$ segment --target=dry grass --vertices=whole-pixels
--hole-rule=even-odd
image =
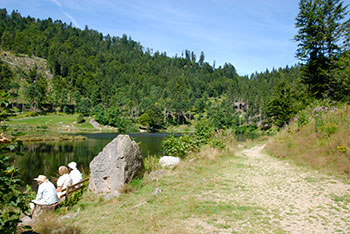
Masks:
[[[82,233],[284,233],[288,232],[297,233],[324,233],[331,232],[337,229],[345,231],[348,226],[347,218],[349,198],[347,194],[347,186],[321,174],[260,153],[263,146],[256,146],[250,149],[246,149],[236,156],[231,152],[238,147],[234,143],[227,145],[226,150],[220,151],[204,146],[199,153],[195,154],[184,160],[175,169],[170,169],[155,178],[148,174],[141,180],[134,182],[126,187],[124,193],[118,198],[106,200],[93,194],[87,194],[72,210],[65,214],[73,218],[63,220],[62,225],[70,227],[79,227]],[[314,224],[309,223],[311,216],[325,220],[325,226],[321,220],[315,220]],[[332,207],[336,207],[339,211],[335,216]],[[79,215],[72,217],[79,210]]]
[[[208,191],[217,191],[216,186],[224,187],[222,189],[230,189],[225,181],[220,182],[215,179],[220,173],[221,168],[228,170],[226,161],[236,157],[227,150],[221,151],[208,147],[203,147],[199,153],[191,155],[188,159],[184,160],[179,166],[173,169],[168,169],[166,173],[156,180],[146,173],[143,180],[138,182],[136,189],[129,187],[134,185],[129,185],[126,192],[118,198],[106,201],[99,199],[88,194],[75,208],[80,207],[81,211],[78,218],[65,221],[69,225],[78,225],[82,229],[83,233],[194,233],[192,232],[201,233],[200,230],[208,231],[207,227],[197,227],[202,223],[193,224],[189,224],[187,220],[201,220],[211,226],[210,232],[230,232],[233,220],[247,219],[249,216],[254,217],[254,213],[258,208],[245,206],[232,201],[218,201],[209,199],[206,195]],[[158,188],[162,191],[157,194],[152,193]],[[230,145],[231,150],[236,147]],[[253,222],[261,222],[257,220]]]
[[[32,227],[33,231],[37,233],[44,234],[53,234],[51,233],[60,234],[79,234],[83,232],[75,225],[71,225],[63,224],[60,219],[62,216],[54,212],[45,212],[35,219],[37,220],[33,226]]]
[[[316,129],[316,117],[309,113],[311,120],[308,124],[299,128],[295,122],[282,131],[273,139],[269,141],[266,148],[269,153],[280,158],[289,158],[295,160],[298,164],[307,165],[319,169],[325,170],[329,172],[342,174],[350,172],[350,110],[349,106],[341,106],[338,110],[323,116],[320,124],[319,122]],[[334,126],[334,129],[330,129],[330,126]]]

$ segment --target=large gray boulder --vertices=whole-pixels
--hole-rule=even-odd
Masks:
[[[136,142],[131,140],[128,135],[119,135],[109,143],[90,163],[90,177],[88,190],[95,193],[108,195],[108,197],[119,196],[125,184],[129,182],[136,177],[142,176],[144,172],[144,165],[142,155]]]

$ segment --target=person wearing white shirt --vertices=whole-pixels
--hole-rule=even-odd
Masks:
[[[39,185],[37,194],[35,200],[32,200],[32,202],[29,206],[34,210],[35,205],[49,205],[57,203],[59,201],[55,187],[44,175],[39,175],[38,178],[33,179],[36,180],[38,185]]]
[[[77,165],[76,162],[70,162],[68,165],[69,169],[71,169],[71,170],[69,174],[72,179],[72,184],[74,184],[80,182],[82,180],[82,176],[81,172],[77,169]]]
[[[66,166],[62,166],[60,167],[59,168],[59,172],[60,176],[57,181],[57,187],[56,189],[58,197],[60,198],[61,196],[62,195],[66,193],[66,191],[62,192],[62,190],[67,188],[68,186],[72,185],[72,179],[70,175],[68,173],[68,168]]]

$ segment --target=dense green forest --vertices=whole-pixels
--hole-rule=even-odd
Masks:
[[[281,68],[239,77],[234,66],[228,63],[218,68],[206,62],[204,51],[199,56],[186,49],[181,56],[170,57],[163,53],[146,48],[126,35],[121,37],[104,35],[87,27],[82,30],[62,22],[21,16],[19,12],[7,13],[6,9],[0,9],[0,122],[5,121],[17,111],[27,111],[32,114],[56,111],[94,116],[98,122],[118,127],[120,131],[128,131],[128,127],[137,125],[145,126],[152,132],[172,125],[189,124],[196,120],[194,135],[185,134],[178,138],[170,137],[163,143],[171,154],[183,157],[190,151],[195,151],[204,144],[223,149],[226,145],[219,139],[214,137],[214,129],[233,129],[236,133],[259,126],[263,129],[272,126],[283,127],[294,121],[277,139],[272,147],[278,157],[298,157],[304,153],[303,160],[322,163],[328,160],[330,164],[339,166],[341,171],[349,174],[349,123],[348,118],[350,98],[350,21],[347,7],[339,0],[300,0],[295,25],[298,31],[294,39],[298,44],[296,55],[303,63],[290,67]],[[14,155],[21,142],[5,135],[10,129],[2,124],[0,135],[0,209],[0,230],[5,233],[15,232],[21,213],[28,209],[31,194],[22,192],[15,165]],[[333,116],[337,103],[342,108]]]
[[[299,75],[299,66],[282,68],[261,73],[255,73],[250,76],[239,76],[234,66],[229,63],[217,68],[206,62],[203,51],[197,60],[197,55],[187,50],[180,56],[170,57],[163,53],[146,48],[126,35],[119,37],[102,34],[87,27],[82,30],[62,22],[49,19],[42,20],[29,17],[22,17],[19,12],[8,13],[4,8],[0,12],[0,27],[1,49],[20,55],[36,56],[47,60],[49,69],[54,76],[48,79],[34,67],[29,71],[21,70],[11,74],[6,63],[2,63],[2,88],[8,90],[36,111],[43,109],[43,104],[52,104],[56,110],[68,112],[79,112],[85,115],[95,115],[97,120],[101,123],[119,127],[131,122],[139,122],[154,128],[158,128],[171,124],[180,124],[187,123],[196,117],[205,116],[214,120],[217,128],[225,128],[250,123],[258,123],[265,119],[264,107],[272,95],[273,88],[281,81],[292,83]]]
[[[135,123],[141,124],[151,130],[156,130],[170,125],[189,124],[193,119],[208,118],[216,129],[238,128],[243,125],[275,126],[282,127],[299,111],[315,99],[327,98],[339,101],[349,101],[349,22],[346,8],[339,0],[325,1],[302,0],[299,4],[300,12],[296,19],[296,27],[299,31],[294,39],[298,44],[297,55],[304,64],[254,73],[249,76],[239,76],[234,66],[229,63],[216,67],[205,61],[205,55],[202,51],[198,59],[194,52],[186,50],[179,56],[170,57],[165,53],[146,48],[126,35],[118,36],[104,35],[85,26],[83,31],[59,20],[53,21],[49,18],[44,20],[21,16],[20,12],[14,11],[9,15],[5,8],[0,10],[0,43],[3,53],[10,52],[19,56],[26,56],[45,59],[50,76],[36,65],[26,69],[22,67],[11,68],[6,62],[1,62],[1,89],[8,91],[16,98],[16,102],[27,104],[29,110],[36,112],[51,110],[88,115],[93,115],[98,122],[117,127],[122,130]]]

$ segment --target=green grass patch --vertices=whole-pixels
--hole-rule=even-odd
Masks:
[[[118,198],[106,201],[100,200],[94,194],[87,194],[85,198],[78,203],[76,207],[81,207],[81,211],[77,217],[65,220],[66,225],[77,226],[85,233],[192,233],[205,232],[209,233],[222,232],[234,232],[238,230],[244,233],[260,233],[264,231],[275,233],[279,232],[278,223],[273,223],[267,215],[269,211],[254,204],[223,199],[217,200],[214,194],[219,193],[232,198],[232,194],[238,189],[232,185],[232,180],[224,180],[224,172],[237,170],[236,166],[238,158],[227,153],[217,156],[215,160],[199,159],[189,164],[185,162],[177,168],[169,170],[155,181],[147,173],[142,180],[133,180],[124,193]],[[153,194],[156,189],[162,190],[157,194]],[[245,228],[240,226],[242,222],[246,224]]]
[[[347,195],[341,196],[333,195],[332,198],[333,201],[339,203],[344,203],[342,204],[346,205],[350,204],[350,196],[349,194]]]
[[[65,124],[71,124],[76,120],[77,116],[78,115],[67,115],[64,114],[60,115],[49,115],[45,116],[27,117],[22,118],[18,119],[11,119],[5,123],[9,125],[18,125],[35,126],[33,127],[40,126],[45,126],[52,127],[59,126]]]
[[[35,138],[40,141],[41,135],[53,135],[49,138],[55,138],[58,134],[56,133],[67,132],[80,132],[87,131],[89,132],[98,130],[89,123],[88,119],[82,123],[77,123],[77,114],[72,115],[66,114],[58,113],[56,114],[52,114],[39,116],[27,117],[16,117],[6,121],[6,125],[10,126],[14,130],[23,132],[34,141],[34,137]],[[44,137],[44,141],[48,137]]]

